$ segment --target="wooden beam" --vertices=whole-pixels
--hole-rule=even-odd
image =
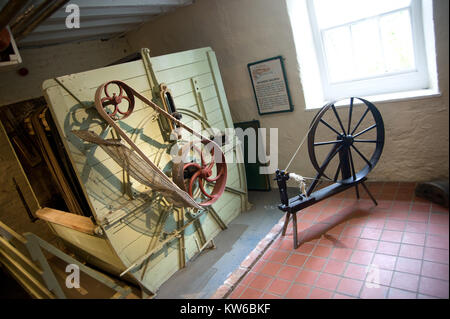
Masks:
[[[45,207],[45,208],[40,209],[36,212],[36,216],[41,219],[45,221],[63,226],[91,235],[95,235],[95,230],[97,226],[94,224],[90,218],[83,216]]]

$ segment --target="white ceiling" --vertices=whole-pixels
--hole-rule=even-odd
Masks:
[[[137,28],[143,23],[151,20],[160,15],[163,15],[180,7],[192,4],[196,0],[71,0],[43,22],[28,35],[18,41],[19,47],[26,47],[43,46],[53,44],[83,41],[97,39],[109,39],[123,34]],[[65,23],[66,17],[70,14],[65,12],[65,7],[69,4],[75,4],[79,6],[80,10],[80,29],[67,29]],[[30,1],[30,3],[35,3],[39,4],[42,1]],[[22,11],[25,11],[28,6],[25,6]]]

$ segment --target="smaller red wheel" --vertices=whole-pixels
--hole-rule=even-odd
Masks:
[[[204,207],[209,206],[216,202],[224,192],[227,178],[227,166],[225,161],[225,157],[221,149],[217,145],[205,140],[204,141],[192,142],[185,144],[180,150],[178,154],[182,160],[174,163],[172,169],[172,174],[175,184],[185,191],[196,201],[200,200],[199,205]],[[210,160],[205,160],[205,153],[210,148],[209,154]],[[216,148],[220,153],[215,156]],[[221,160],[216,162],[216,158]],[[214,177],[214,169],[216,173]]]
[[[133,111],[135,103],[134,96],[126,87],[122,87],[122,83],[118,81],[111,81],[106,83],[103,87],[103,91],[106,96],[100,99],[103,107],[110,118],[114,120],[122,120],[128,117]],[[108,91],[108,87],[112,84],[116,85],[119,89],[119,93],[112,93],[112,97]],[[119,108],[122,103],[125,99],[128,103],[128,108],[124,111]],[[108,106],[112,105],[113,109],[109,111]],[[124,89],[126,94],[125,96],[123,93]]]

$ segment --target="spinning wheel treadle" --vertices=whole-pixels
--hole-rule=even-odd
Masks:
[[[290,216],[293,216],[294,238],[294,248],[298,248],[296,214],[297,212],[322,200],[354,186],[359,200],[358,184],[361,184],[375,204],[377,203],[365,184],[366,176],[376,165],[381,155],[384,144],[384,124],[380,113],[372,102],[356,97],[350,98],[333,102],[327,104],[315,115],[309,128],[307,137],[309,157],[313,166],[316,170],[317,174],[308,188],[305,195],[299,195],[292,198],[288,198],[286,182],[289,178],[289,173],[284,170],[276,170],[276,179],[279,187],[281,203],[279,209],[286,212],[286,217],[282,235],[285,235]],[[348,106],[348,117],[342,117],[335,106],[338,102]],[[355,99],[361,100],[363,107],[357,111],[363,113],[357,116],[358,120],[353,121]],[[335,183],[313,192],[318,183],[322,178]],[[320,154],[326,146],[331,147],[327,155],[321,160]],[[334,162],[335,167],[330,164]]]

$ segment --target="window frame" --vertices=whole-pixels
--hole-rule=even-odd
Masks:
[[[329,28],[319,29],[316,15],[313,0],[307,0],[306,4],[319,71],[324,100],[332,100],[347,96],[367,96],[426,89],[430,88],[430,84],[424,34],[424,30],[422,10],[422,4],[420,0],[411,0],[410,6],[378,14],[373,16],[360,19]],[[410,13],[413,48],[415,63],[415,70],[403,71],[394,73],[377,75],[372,77],[355,79],[333,83],[330,78],[323,38],[324,31],[333,28],[344,26],[348,26],[368,19],[385,15],[401,11],[407,9]]]

